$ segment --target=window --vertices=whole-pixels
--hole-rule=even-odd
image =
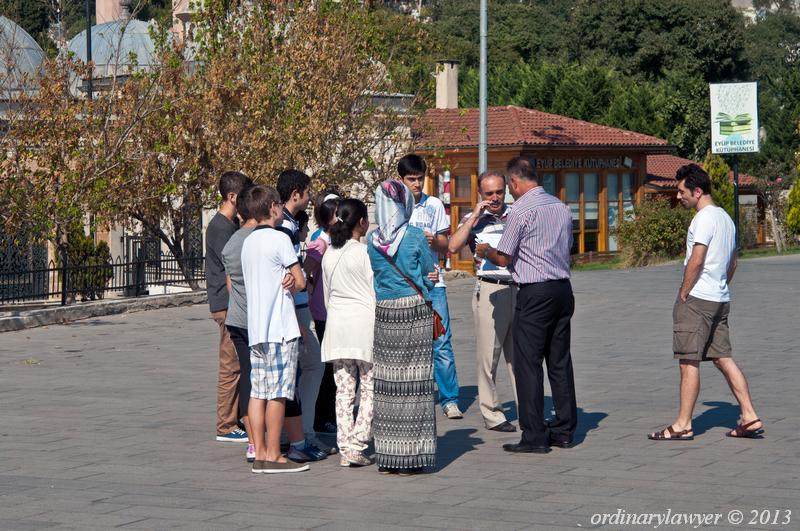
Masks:
[[[471,199],[472,195],[471,189],[472,181],[471,176],[467,175],[462,175],[451,178],[451,191],[454,191],[453,199]]]
[[[548,194],[555,196],[557,196],[557,173],[544,173],[542,176],[542,181],[541,185]]]
[[[620,177],[618,173],[608,173],[606,181],[608,228],[609,233],[608,240],[608,251],[618,251],[617,239],[613,232],[618,227],[618,223],[620,212]]]
[[[580,173],[565,173],[565,193],[566,203],[570,208],[572,212],[573,226],[573,231],[579,232],[581,228],[580,179]]]
[[[613,230],[617,229],[619,224],[620,217],[630,213],[632,216],[635,193],[635,172],[626,172],[621,174],[609,172],[606,180],[608,227],[609,232],[608,243],[608,250],[613,251],[618,250],[618,245],[616,237],[612,234]]]

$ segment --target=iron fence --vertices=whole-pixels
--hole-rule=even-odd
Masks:
[[[44,268],[16,271],[0,271],[0,304],[50,300],[60,296],[62,305],[73,299],[82,301],[103,299],[110,293],[119,293],[123,296],[137,297],[148,294],[151,286],[189,286],[193,283],[205,280],[205,259],[201,256],[192,256],[178,260],[166,252],[154,257],[151,253],[139,252],[136,259],[125,261],[120,257],[110,263],[105,264],[57,265],[52,261]]]

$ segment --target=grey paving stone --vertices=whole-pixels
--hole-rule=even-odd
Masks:
[[[677,416],[679,373],[671,354],[671,308],[683,270],[679,266],[577,273],[572,278],[577,301],[571,337],[580,417],[575,448],[542,455],[512,455],[502,451],[502,444],[519,441],[520,433],[500,434],[486,430],[478,410],[473,321],[469,302],[473,280],[452,281],[448,288],[463,420],[450,421],[438,414],[439,466],[413,478],[379,476],[375,466],[353,471],[339,467],[337,457],[313,464],[310,472],[268,477],[252,474],[243,457],[244,445],[214,442],[217,368],[217,330],[204,305],[101,317],[74,323],[0,333],[0,529],[169,529],[193,531],[255,529],[385,530],[428,529],[590,529],[592,515],[617,511],[728,512],[732,510],[793,510],[800,519],[800,436],[800,402],[796,382],[800,373],[800,342],[796,321],[800,287],[800,256],[741,261],[732,286],[731,333],[735,358],[747,376],[756,410],[766,425],[764,439],[734,440],[724,434],[738,424],[739,410],[723,377],[709,363],[701,368],[701,391],[694,418],[695,441],[679,444],[650,442],[645,434],[668,426]],[[511,422],[518,421],[508,379],[501,367],[497,386]],[[37,366],[22,363],[31,356],[40,361]],[[553,406],[546,381],[546,407]],[[747,529],[769,529],[758,524]]]

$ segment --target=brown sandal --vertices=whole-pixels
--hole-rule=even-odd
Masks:
[[[677,432],[670,425],[669,427],[659,432],[652,434],[648,435],[648,439],[655,440],[663,441],[674,440],[692,440],[694,439],[693,435],[686,435],[693,431],[690,429]],[[669,437],[666,436],[666,432],[669,432]]]
[[[764,430],[761,428],[751,430],[747,429],[752,425],[758,422],[761,422],[759,418],[753,421],[746,424],[742,424],[738,425],[736,429],[726,433],[726,436],[736,438],[753,438],[764,433]]]

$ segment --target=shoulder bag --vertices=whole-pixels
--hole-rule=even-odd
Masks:
[[[426,304],[431,308],[433,319],[433,341],[445,334],[445,328],[440,314],[436,310],[432,308],[432,302],[426,300]],[[394,267],[397,271],[414,290],[424,299],[423,295],[419,288],[406,277],[389,256],[385,254],[387,259]]]

